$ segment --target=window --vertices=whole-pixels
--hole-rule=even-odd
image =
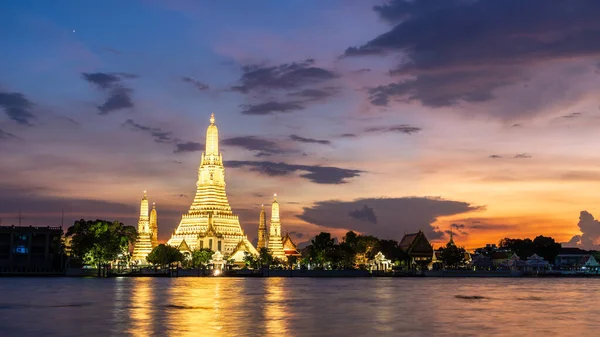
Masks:
[[[221,242],[219,239],[218,244],[218,251],[221,251]]]
[[[27,254],[28,252],[28,248],[24,246],[19,246],[15,247],[15,253],[22,254]]]
[[[200,242],[200,249],[203,249],[204,247],[204,242],[202,239]]]
[[[209,239],[209,249],[213,250],[211,249],[213,249],[213,240],[211,239]]]

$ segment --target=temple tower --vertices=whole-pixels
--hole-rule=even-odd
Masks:
[[[148,202],[146,192],[145,190],[140,206],[140,214],[138,224],[138,236],[135,243],[133,252],[132,257],[132,261],[143,264],[147,264],[146,258],[148,254],[152,251],[152,234],[150,226],[149,211]]]
[[[149,220],[150,228],[152,235],[151,241],[152,245],[153,248],[157,246],[158,246],[158,232],[157,217],[157,213],[155,203],[153,203],[153,207],[151,211]]]
[[[273,256],[275,258],[281,259],[285,259],[285,254],[283,248],[281,233],[281,226],[279,209],[279,205],[276,198],[278,196],[274,193],[274,199],[272,204],[272,208],[270,225],[269,230],[268,247],[269,251]]]
[[[267,239],[266,219],[264,207],[263,203],[261,210],[259,220],[258,234],[258,238],[257,249],[260,251],[261,248],[267,248],[267,244],[268,238]]]
[[[222,156],[219,152],[219,145],[218,130],[215,124],[215,118],[213,113],[210,118],[210,124],[206,131],[206,141],[205,150],[201,155],[196,186],[196,194],[188,212],[182,215],[181,222],[167,244],[178,248],[184,240],[191,250],[199,248],[200,236],[204,236],[209,227],[208,218],[212,216],[212,230],[223,237],[223,246],[221,252],[226,256],[232,253],[240,242],[247,239],[240,225],[238,216],[234,215],[229,204],[225,189],[224,169]]]

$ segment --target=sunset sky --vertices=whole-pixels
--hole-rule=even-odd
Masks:
[[[436,246],[446,242],[453,223],[456,243],[470,249],[508,237],[552,236],[558,241],[593,249],[600,236],[600,171],[600,1],[518,0],[405,0],[199,1],[174,0],[34,1],[4,1],[0,6],[0,213],[3,225],[17,224],[18,211],[22,211],[22,225],[59,225],[63,208],[65,227],[80,218],[99,218],[136,224],[143,189],[157,206],[160,241],[166,241],[192,202],[202,148],[211,111],[219,128],[229,200],[250,240],[256,239],[260,204],[270,205],[275,191],[281,204],[282,231],[291,233],[298,244],[325,230],[340,238],[348,230],[399,240],[404,233],[423,229]]]

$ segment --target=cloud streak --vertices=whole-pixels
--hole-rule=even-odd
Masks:
[[[248,168],[250,171],[259,173],[263,175],[273,177],[290,175],[296,172],[306,172],[299,175],[304,178],[314,183],[321,184],[340,184],[347,183],[350,178],[358,177],[364,171],[334,167],[288,164],[283,162],[257,161],[226,161],[225,166],[233,168]]]
[[[133,108],[134,104],[131,98],[133,91],[132,89],[124,86],[123,79],[128,79],[137,78],[137,75],[122,73],[105,73],[100,72],[96,73],[82,73],[82,78],[89,83],[95,86],[100,90],[108,94],[107,98],[101,105],[97,106],[100,115],[105,115],[118,110],[124,109]]]
[[[19,124],[27,126],[33,126],[32,122],[35,118],[35,116],[31,111],[34,105],[34,104],[21,93],[11,92],[0,92],[0,107],[2,107],[9,118]]]

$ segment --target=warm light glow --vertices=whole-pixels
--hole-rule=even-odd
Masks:
[[[211,114],[211,122],[206,131],[206,150],[201,156],[201,162],[198,171],[197,190],[193,201],[187,214],[183,215],[178,227],[167,243],[172,246],[179,247],[183,242],[192,250],[199,248],[200,235],[205,239],[209,228],[208,216],[212,216],[212,228],[214,233],[213,242],[222,241],[221,253],[226,256],[233,254],[240,241],[247,240],[240,225],[238,217],[231,211],[225,188],[224,168],[221,155],[218,151],[219,146],[218,129],[214,122],[214,114]],[[253,246],[251,250],[255,250]]]
[[[221,270],[219,269],[215,269],[214,274],[214,276],[219,276],[221,274]]]

